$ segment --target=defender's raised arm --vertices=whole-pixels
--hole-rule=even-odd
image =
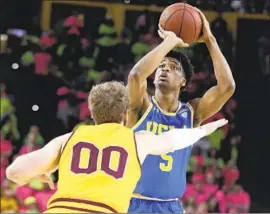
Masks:
[[[217,129],[223,126],[229,122],[224,119],[220,119],[222,120],[215,121],[199,127],[191,129],[173,129],[169,131],[163,133],[159,135],[154,135],[153,133],[145,131],[139,132],[135,134],[138,150],[139,159],[142,163],[148,154],[157,155],[165,154],[169,152],[174,152],[172,151],[183,149],[192,145],[198,141],[199,139],[212,133]]]

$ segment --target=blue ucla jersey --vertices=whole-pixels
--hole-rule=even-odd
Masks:
[[[191,146],[184,149],[175,151],[170,153],[159,156],[157,155],[148,155],[144,161],[142,168],[142,174],[134,192],[134,193],[153,198],[166,199],[181,198],[185,192],[186,186],[186,172],[192,147]],[[181,103],[176,113],[166,113],[159,107],[153,96],[150,105],[142,117],[132,129],[136,132],[143,130],[150,131],[157,135],[174,128],[192,128],[193,124],[193,112],[192,107],[188,104]]]

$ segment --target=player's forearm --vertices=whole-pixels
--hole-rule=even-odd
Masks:
[[[173,145],[173,150],[178,150],[183,149],[187,147],[191,146],[207,134],[206,131],[200,128],[196,128],[192,129],[174,129],[164,133],[164,137],[168,139]]]
[[[136,76],[139,80],[141,82],[143,81],[153,73],[167,54],[174,48],[176,44],[175,44],[174,40],[170,39],[171,38],[166,38],[165,40],[154,49],[146,55],[140,60],[137,63],[133,68],[130,73],[131,76]]]
[[[25,155],[20,156],[17,158],[15,160],[7,169],[6,174],[7,174],[7,178],[20,185],[23,185],[27,183],[36,177],[46,173],[49,172],[55,168],[56,168],[56,164],[53,162],[49,164],[47,162],[42,156],[39,149],[36,151],[32,152]]]
[[[223,92],[229,93],[233,94],[233,93],[235,89],[235,82],[230,68],[226,60],[219,47],[215,38],[211,36],[206,42],[207,46],[213,62],[214,70],[218,85],[219,89]]]
[[[21,156],[17,158],[16,159],[8,168],[7,167],[6,174],[7,178],[12,181],[20,185],[23,185],[29,182],[32,178],[36,176],[36,172],[38,171],[31,170],[32,165],[35,163],[30,163],[25,156]],[[27,170],[28,167],[30,170]]]
[[[190,146],[194,144],[200,139],[205,136],[206,136],[206,131],[202,129],[198,128],[194,128],[196,129],[174,129],[167,132],[165,132],[157,136],[156,137],[153,141],[153,145],[155,145],[150,148],[150,154],[157,155],[163,154],[177,150],[183,149]]]

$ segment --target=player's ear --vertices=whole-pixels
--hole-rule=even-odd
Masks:
[[[181,80],[181,84],[180,82],[181,87],[187,86],[186,85],[186,80],[187,79],[183,78]]]

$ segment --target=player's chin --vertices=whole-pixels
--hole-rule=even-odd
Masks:
[[[162,89],[169,89],[170,85],[168,81],[159,81],[156,83],[156,87]]]

